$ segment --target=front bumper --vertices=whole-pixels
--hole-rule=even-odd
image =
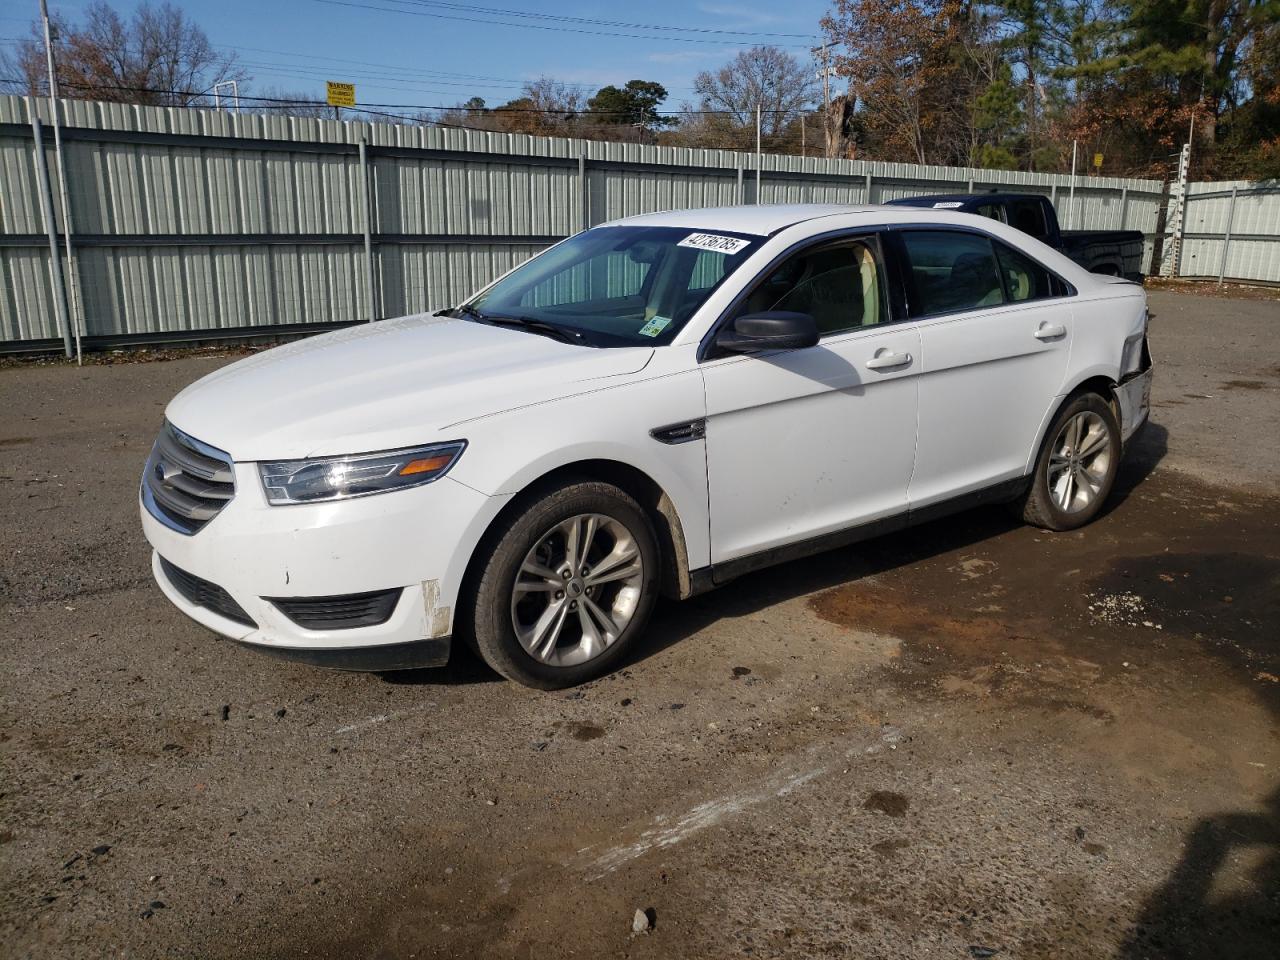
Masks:
[[[454,607],[465,566],[476,541],[506,498],[490,498],[448,478],[421,487],[346,501],[276,507],[267,504],[256,475],[256,464],[236,463],[236,493],[227,506],[194,535],[186,535],[165,524],[140,503],[142,528],[153,549],[152,572],[163,594],[186,615],[215,632],[272,655],[346,669],[386,670],[441,665],[448,660]],[[340,629],[309,629],[292,620],[273,600],[330,597],[399,588],[399,597],[384,623]],[[223,591],[234,604],[195,602],[173,582],[160,560]],[[247,616],[237,620],[236,607]]]

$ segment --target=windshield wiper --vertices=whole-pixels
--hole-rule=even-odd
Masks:
[[[550,337],[566,343],[580,343],[582,339],[582,333],[547,322],[526,316],[509,316],[483,315],[483,321],[494,325],[516,327],[527,330],[532,333]]]
[[[450,309],[450,312],[456,316],[463,317],[468,317],[481,322],[485,321],[489,319],[471,304],[464,304]]]
[[[583,343],[582,333],[544,321],[524,316],[506,316],[483,313],[470,304],[464,304],[454,309],[454,314],[474,321],[494,325],[516,327],[568,343]]]

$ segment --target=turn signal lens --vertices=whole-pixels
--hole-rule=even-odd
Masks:
[[[448,466],[454,458],[450,455],[440,455],[434,457],[415,459],[404,466],[399,472],[399,476],[407,476],[438,471]]]

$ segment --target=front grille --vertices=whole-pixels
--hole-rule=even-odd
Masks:
[[[388,590],[346,595],[309,598],[267,598],[291,620],[303,628],[316,630],[334,630],[382,624],[389,619],[402,592],[402,587]]]
[[[228,619],[256,629],[257,624],[222,587],[180,569],[161,557],[160,563],[165,576],[176,590],[192,604],[203,607]]]
[[[150,513],[167,526],[187,535],[196,533],[219,513],[233,497],[235,492],[232,460],[227,454],[190,437],[166,422],[147,462],[143,478],[143,500]]]

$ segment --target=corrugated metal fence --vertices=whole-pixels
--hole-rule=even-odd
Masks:
[[[629,215],[665,209],[757,202],[755,157],[746,153],[546,138],[434,127],[345,122],[77,101],[60,101],[75,262],[64,265],[84,333],[89,337],[228,332],[253,328],[348,322],[433,309],[453,303],[539,249],[586,226]],[[1080,177],[1072,194],[1068,176],[766,155],[760,171],[759,202],[880,202],[911,194],[1011,189],[1050,195],[1066,228],[1137,228],[1148,235],[1148,265],[1165,189],[1159,181]],[[48,102],[0,96],[0,349],[59,337],[38,162],[33,147],[32,113],[48,122]],[[56,222],[64,224],[47,127],[44,140]]]
[[[1280,283],[1280,181],[1252,182],[1242,181],[1188,183],[1182,242],[1177,264],[1170,264],[1172,274],[1185,277],[1247,280]],[[1165,249],[1173,249],[1166,242]]]

